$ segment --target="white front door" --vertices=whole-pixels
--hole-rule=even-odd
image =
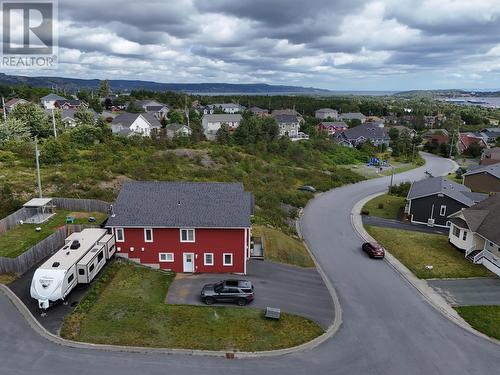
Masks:
[[[183,272],[186,273],[190,273],[194,272],[194,254],[192,253],[183,253]]]

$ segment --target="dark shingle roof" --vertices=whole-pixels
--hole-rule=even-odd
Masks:
[[[349,129],[343,132],[347,139],[355,141],[361,137],[363,137],[366,139],[384,139],[389,140],[390,138],[383,127],[381,127],[376,124],[366,123]]]
[[[496,194],[469,208],[461,211],[469,228],[473,231],[478,233],[488,240],[500,246],[500,194]]]
[[[250,219],[253,209],[253,197],[251,193],[244,191],[243,185],[239,183],[209,183],[187,182],[125,182],[119,194],[113,209],[115,216],[108,219],[107,226],[169,227],[174,228],[184,227],[203,228],[233,228],[250,227]]]
[[[483,166],[476,168],[470,170],[464,174],[464,176],[475,175],[473,174],[483,173],[487,173],[499,179],[500,179],[500,164],[493,164],[491,165]]]
[[[470,207],[475,203],[487,198],[487,194],[476,193],[472,193],[469,188],[461,184],[454,182],[443,177],[433,177],[412,183],[407,199],[413,199],[440,193],[445,195]]]
[[[276,115],[271,116],[279,123],[295,123],[299,122],[299,121],[296,115],[286,114],[279,114],[277,115]]]
[[[129,128],[140,115],[146,119],[150,124],[153,128],[160,128],[161,124],[158,120],[154,115],[155,114],[144,112],[146,113],[132,113],[124,112],[119,115],[113,119],[112,124],[119,124],[125,127]]]

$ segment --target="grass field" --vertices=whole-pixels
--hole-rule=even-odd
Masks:
[[[366,226],[366,230],[390,252],[394,256],[413,272],[416,276],[423,279],[438,278],[450,278],[483,277],[492,276],[493,274],[485,268],[480,265],[476,265],[465,259],[463,254],[449,244],[447,236],[435,234],[431,234],[388,228],[383,228],[370,226]],[[426,265],[433,265],[433,270],[426,269]]]
[[[165,296],[174,277],[173,273],[167,273],[143,267],[125,261],[115,261],[108,266],[101,278],[93,287],[74,312],[67,317],[62,328],[61,335],[66,338],[81,341],[96,343],[154,347],[199,349],[214,350],[259,351],[291,347],[309,341],[323,333],[322,328],[312,321],[291,314],[282,314],[281,320],[277,321],[265,319],[261,310],[251,308],[168,305],[164,303]]]
[[[489,336],[500,340],[500,306],[464,306],[462,307],[455,307],[456,311],[475,329]]]
[[[73,212],[62,210],[58,210],[55,216],[43,224],[26,224],[20,225],[0,235],[0,256],[12,258],[15,258],[34,245],[50,235],[66,223],[66,216],[75,216],[75,224],[88,224],[88,217],[93,216],[97,219],[96,224],[101,222],[106,218],[107,214],[96,212]],[[42,231],[36,232],[35,227],[40,227]]]
[[[362,211],[367,211],[370,216],[372,216],[390,219],[397,219],[402,211],[404,210],[405,202],[405,198],[386,194],[380,196],[376,197],[365,204]]]
[[[265,246],[264,253],[265,259],[277,262],[290,264],[303,267],[315,267],[314,263],[309,254],[309,253],[302,242],[287,235],[273,228],[269,228],[264,226],[254,225],[252,231],[253,231],[253,235],[263,237]]]

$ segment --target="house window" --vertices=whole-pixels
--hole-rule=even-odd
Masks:
[[[144,241],[147,242],[153,242],[153,230],[150,228],[145,228],[144,231]]]
[[[464,230],[463,233],[462,240],[465,241],[467,240],[467,234],[468,232]]]
[[[195,242],[195,230],[193,229],[182,229],[180,230],[181,236],[180,241],[183,242]]]
[[[441,205],[440,210],[440,214],[441,216],[445,216],[446,214],[446,207],[445,205]]]
[[[204,253],[204,265],[207,266],[213,266],[214,264],[214,262],[213,253]]]
[[[223,265],[226,266],[232,266],[233,264],[233,254],[231,253],[224,253],[223,256]]]
[[[453,234],[455,237],[459,237],[460,235],[460,230],[459,228],[455,226],[453,229]]]
[[[124,242],[124,229],[122,228],[116,228],[115,231],[116,238],[116,242]]]
[[[159,262],[173,262],[174,260],[174,253],[159,253]]]

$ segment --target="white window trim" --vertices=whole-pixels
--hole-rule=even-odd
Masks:
[[[233,253],[223,253],[223,266],[233,266]],[[226,263],[226,255],[230,255],[231,257],[231,261],[230,263]]]
[[[447,209],[446,205],[441,205],[440,208],[440,216],[445,216],[446,214],[446,207]]]
[[[207,266],[213,266],[214,264],[214,254],[212,253],[204,253],[204,265]],[[211,263],[207,263],[207,259],[206,258],[207,255],[211,255],[212,258],[212,262]]]
[[[195,241],[195,229],[193,228],[181,228],[179,232],[180,236],[180,242],[187,243],[194,243]],[[188,230],[186,231],[192,230],[193,232],[193,240],[183,240],[182,237],[182,233],[184,230]],[[188,235],[187,237],[189,237]]]
[[[148,242],[152,243],[153,241],[153,228],[144,228],[144,242]],[[147,239],[146,232],[149,230],[151,233],[151,239],[149,240]]]
[[[466,241],[468,236],[468,231],[464,230],[462,234],[462,241]]]
[[[115,228],[115,238],[116,242],[125,242],[124,233],[124,228]],[[118,235],[119,230],[121,232],[122,238],[123,239],[119,240]]]
[[[161,252],[163,253],[159,253],[159,262],[174,262],[175,258],[175,257],[174,253],[165,253]],[[165,255],[166,259],[164,260],[162,260],[162,255]],[[169,255],[171,256],[171,260],[169,260],[167,259]]]

